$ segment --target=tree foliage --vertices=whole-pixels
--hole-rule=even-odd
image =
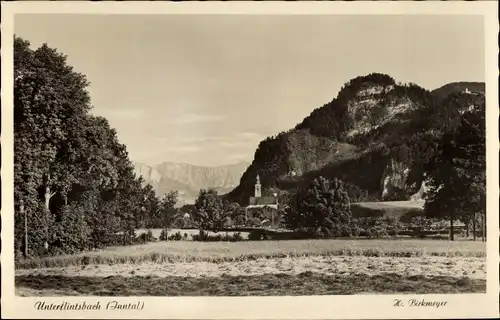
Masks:
[[[318,177],[304,188],[300,189],[290,203],[285,217],[287,225],[291,228],[297,230],[306,230],[311,233],[329,236],[350,236],[350,226],[351,215],[349,198],[347,192],[344,190],[342,181],[337,179],[330,181],[322,177]]]
[[[195,208],[193,214],[193,218],[195,223],[200,230],[217,232],[224,228],[227,219],[230,215],[230,211],[227,210],[227,206],[219,196],[216,190],[212,189],[207,189],[209,190],[201,189],[195,203]]]
[[[118,141],[116,131],[110,127],[107,119],[90,114],[91,107],[90,96],[87,90],[89,83],[85,76],[75,71],[67,62],[66,56],[45,44],[34,50],[30,48],[29,42],[17,37],[14,41],[14,161],[15,237],[16,253],[27,251],[29,255],[42,255],[71,252],[99,247],[116,243],[117,233],[122,233],[124,242],[129,242],[134,236],[135,228],[142,226],[156,210],[156,200],[150,187],[143,187],[143,181],[135,177],[125,146]],[[24,247],[26,230],[28,234],[28,251]],[[25,211],[20,212],[22,202]],[[25,231],[25,216],[27,227]]]
[[[427,162],[425,167],[429,182],[430,190],[426,193],[427,198],[425,209],[427,215],[434,217],[441,217],[448,218],[453,226],[454,220],[460,220],[466,224],[475,219],[477,214],[485,218],[486,214],[485,206],[486,182],[485,139],[485,113],[484,104],[474,105],[465,112],[461,118],[457,129],[447,133],[442,136],[437,154]],[[453,240],[453,227],[450,235]]]

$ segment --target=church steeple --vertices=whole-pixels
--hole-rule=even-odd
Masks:
[[[261,187],[259,174],[258,173],[256,177],[255,192],[255,197],[261,197]]]

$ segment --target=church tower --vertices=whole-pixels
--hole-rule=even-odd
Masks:
[[[255,188],[255,196],[256,198],[260,198],[261,196],[261,187],[259,175],[257,173]]]

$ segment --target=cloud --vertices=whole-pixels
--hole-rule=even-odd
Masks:
[[[92,113],[95,115],[104,117],[108,119],[114,120],[119,119],[123,119],[127,120],[132,119],[136,119],[141,117],[145,115],[145,113],[143,109],[134,108],[122,109],[106,109],[102,108],[98,109],[97,108],[92,110]]]
[[[219,122],[224,120],[226,118],[222,115],[192,114],[184,114],[177,117],[172,120],[176,123],[183,124],[193,124],[205,122]]]
[[[247,162],[251,162],[252,160],[252,154],[245,154],[237,153],[235,154],[229,154],[225,155],[226,160],[230,163],[239,162],[243,162],[243,161]]]
[[[241,132],[243,133],[239,133],[239,136],[246,139],[256,140],[260,140],[264,137],[260,134],[255,132]]]
[[[223,135],[205,135],[195,132],[190,132],[190,136],[185,136],[155,137],[149,140],[149,144],[144,144],[140,147],[133,150],[133,154],[146,163],[159,163],[163,161],[176,161],[180,162],[214,164],[212,165],[234,163],[242,161],[251,161],[258,143],[264,137],[256,132],[246,131],[242,132],[233,132]],[[156,146],[153,148],[149,147],[152,145]]]
[[[165,138],[159,138],[158,141],[169,143],[171,143],[175,145],[190,146],[190,145],[204,147],[213,146],[225,148],[234,148],[249,147],[255,145],[256,142],[262,140],[262,136],[259,134],[251,132],[244,132],[231,135],[223,136],[209,136],[187,137]]]
[[[248,146],[249,143],[248,142],[235,140],[230,141],[226,140],[227,141],[220,141],[216,143],[219,147],[230,148],[235,148]]]
[[[174,153],[179,154],[184,154],[195,153],[201,150],[201,149],[199,146],[195,145],[184,145],[180,146],[176,146],[166,147],[160,148],[163,150],[162,151]]]

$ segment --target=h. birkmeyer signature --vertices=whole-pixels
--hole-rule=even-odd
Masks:
[[[394,306],[397,307],[403,307],[407,306],[412,307],[433,307],[437,308],[446,306],[447,305],[447,301],[434,301],[426,300],[422,298],[423,299],[410,299],[406,300],[400,299],[394,299]]]

